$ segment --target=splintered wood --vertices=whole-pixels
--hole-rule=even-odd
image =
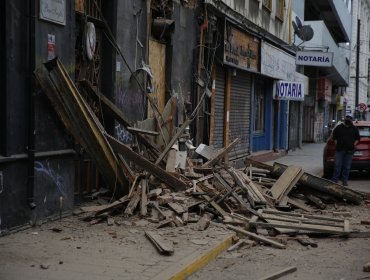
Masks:
[[[173,124],[176,117],[175,103],[173,99],[166,104],[163,114],[151,119],[147,119],[135,126],[116,105],[85,81],[79,82],[79,87],[83,92],[82,96],[59,60],[55,59],[40,67],[35,72],[36,78],[66,128],[85,149],[98,167],[105,185],[109,187],[108,193],[101,193],[97,200],[102,205],[84,206],[74,213],[92,225],[103,222],[111,226],[118,222],[114,215],[127,219],[140,219],[146,223],[153,223],[155,228],[188,226],[195,230],[204,231],[213,224],[227,224],[229,229],[257,242],[283,249],[286,245],[272,239],[273,235],[284,233],[295,235],[302,244],[316,244],[310,238],[310,233],[343,236],[369,236],[366,232],[350,232],[349,220],[336,217],[323,216],[317,213],[332,203],[348,202],[358,204],[362,202],[364,196],[354,191],[313,175],[304,172],[300,166],[286,166],[275,162],[273,166],[247,159],[244,168],[238,169],[230,162],[223,162],[240,139],[235,139],[225,147],[217,150],[210,146],[202,144],[195,150],[184,144],[191,138],[187,130],[193,118],[186,118],[181,127],[176,129]],[[86,99],[98,100],[105,111],[118,123],[134,136],[133,144],[123,143],[107,132]],[[172,244],[167,243],[154,231],[146,231],[145,235],[162,254],[173,254],[174,250]]]

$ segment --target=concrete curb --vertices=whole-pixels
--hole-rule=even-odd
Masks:
[[[185,279],[189,276],[203,267],[232,245],[236,234],[230,234],[223,240],[206,251],[202,250],[198,250],[195,252],[184,258],[174,265],[155,276],[152,280],[161,280],[165,279],[176,280]]]

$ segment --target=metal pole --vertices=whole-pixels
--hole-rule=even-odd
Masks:
[[[358,103],[359,105],[359,74],[360,50],[360,28],[361,22],[360,24],[360,19],[358,19],[357,30],[357,44],[356,63],[356,70],[355,97],[355,118],[358,118],[359,116]]]

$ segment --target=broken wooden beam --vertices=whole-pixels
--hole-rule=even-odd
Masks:
[[[123,172],[119,167],[119,163],[109,144],[103,134],[103,126],[95,115],[91,108],[80,94],[58,57],[44,64],[35,70],[35,75],[43,91],[46,95],[63,123],[67,129],[81,145],[85,148],[89,155],[95,162],[104,180],[112,190],[115,186],[124,187],[127,183],[126,178]]]
[[[121,153],[125,159],[134,162],[138,166],[144,169],[149,173],[168,185],[169,186],[176,191],[187,189],[188,185],[179,179],[170,174],[161,168],[157,166],[145,158],[138,154],[132,150],[126,145],[122,143],[113,137],[107,134],[105,134],[109,143],[110,143],[112,147],[117,153]]]
[[[126,118],[121,110],[111,101],[105,96],[93,88],[89,81],[83,80],[79,82],[82,87],[86,93],[87,93],[92,97],[96,99],[103,105],[104,109],[106,109],[107,113],[111,115],[115,120],[127,129],[127,127],[132,127],[132,125]],[[139,133],[135,131],[130,132],[135,135],[139,141],[152,150],[153,154],[154,152],[157,157],[159,154],[159,149],[154,145],[144,136]]]
[[[227,228],[232,230],[238,233],[243,234],[251,238],[264,243],[267,244],[271,245],[280,249],[285,249],[286,246],[285,245],[275,241],[269,239],[251,232],[247,231],[237,227],[228,225],[228,227]]]
[[[237,184],[244,190],[246,191],[248,201],[249,201],[253,208],[261,207],[264,207],[267,203],[266,199],[265,198],[256,185],[250,179],[246,174],[241,171],[238,171],[232,168],[228,169],[228,171],[232,176]]]
[[[282,205],[285,198],[298,181],[302,175],[303,173],[302,169],[301,167],[292,165],[293,166],[288,166],[288,167],[273,185],[270,191],[277,205]]]
[[[155,165],[158,165],[164,158],[172,147],[181,136],[185,130],[190,124],[192,121],[192,119],[186,119],[186,120],[177,131],[177,132],[173,138],[172,138],[163,151],[158,157],[156,161],[155,160]]]
[[[145,231],[145,235],[152,243],[157,249],[161,254],[170,255],[171,255],[174,253],[174,249],[172,244],[170,242],[166,242],[160,235],[152,231]]]
[[[154,136],[158,136],[159,134],[159,132],[155,131],[147,130],[133,127],[129,126],[126,128],[129,132],[133,133],[137,133],[147,135]]]

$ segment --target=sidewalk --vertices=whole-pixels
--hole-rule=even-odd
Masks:
[[[267,163],[271,164],[274,162],[278,162],[287,165],[295,165],[302,166],[303,170],[308,173],[319,176],[322,175],[323,167],[323,150],[326,143],[308,143],[303,145],[301,149],[297,149],[294,151],[290,151],[284,156],[278,159],[267,162]]]
[[[297,149],[294,151],[289,151],[288,154],[278,159],[269,161],[266,163],[271,164],[278,162],[287,165],[297,165],[302,167],[305,172],[321,177],[323,174],[323,150],[326,143],[308,143],[303,145],[301,149]],[[357,174],[354,172],[350,174],[350,175],[348,188],[365,193],[370,193],[369,180],[369,174]]]
[[[11,280],[27,279],[32,280],[62,280],[66,279],[91,280],[105,280],[118,279],[122,280],[177,279],[183,279],[206,264],[231,245],[235,234],[226,229],[224,225],[218,226],[211,224],[207,230],[203,231],[193,230],[191,225],[185,227],[157,229],[150,223],[144,220],[131,220],[115,218],[115,225],[108,226],[106,222],[94,225],[81,221],[76,215],[58,221],[51,222],[0,238],[0,280]],[[169,256],[160,254],[143,233],[147,230],[152,230],[156,232],[167,242],[173,242],[174,254]]]

